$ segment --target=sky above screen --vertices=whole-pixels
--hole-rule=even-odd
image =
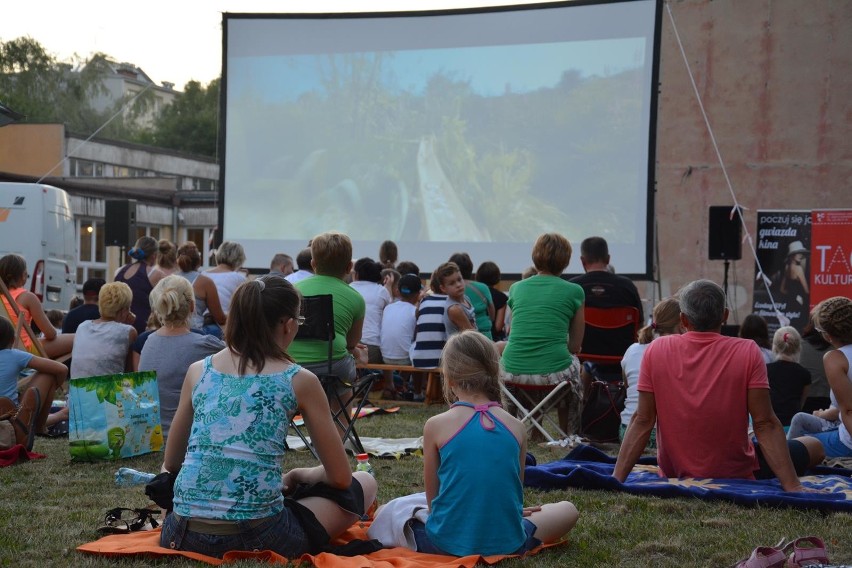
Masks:
[[[0,40],[8,41],[25,36],[32,37],[60,60],[67,61],[75,54],[85,58],[100,52],[141,67],[155,82],[170,81],[180,89],[191,79],[206,84],[220,76],[222,68],[222,14],[226,12],[292,12],[329,13],[462,8],[476,6],[512,4],[513,0],[359,0],[196,0],[147,0],[143,4],[110,0],[86,0],[83,4],[72,2],[50,2],[46,12],[44,2],[20,2],[15,4],[13,13],[0,18]],[[536,3],[544,0],[529,0],[524,3]]]
[[[298,252],[314,234],[337,229],[353,237],[356,257],[375,256],[382,240],[393,239],[400,246],[400,259],[413,260],[427,273],[458,250],[470,253],[475,263],[494,260],[505,273],[519,273],[531,264],[530,250],[537,235],[552,231],[565,234],[577,249],[582,238],[594,235],[606,237],[619,273],[646,274],[648,253],[649,153],[655,2],[647,1],[526,10],[417,16],[327,18],[226,16],[224,237],[246,246],[249,266],[263,267],[276,252]],[[568,272],[581,273],[578,250]]]

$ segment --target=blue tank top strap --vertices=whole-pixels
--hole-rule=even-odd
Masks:
[[[212,355],[209,355],[203,359],[203,374],[209,373],[212,367]]]
[[[475,405],[471,403],[463,401],[457,401],[450,406],[452,407],[460,406],[464,407],[471,408],[476,412],[473,414],[479,416],[480,425],[485,429],[490,431],[496,427],[495,418],[490,414],[489,409],[493,407],[501,407],[500,403],[493,401],[480,405]],[[472,414],[471,419],[474,418]],[[466,425],[469,421],[465,423]]]

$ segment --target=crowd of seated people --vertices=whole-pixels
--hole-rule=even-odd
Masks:
[[[203,271],[197,246],[140,239],[111,284],[94,278],[83,285],[83,302],[58,326],[24,287],[27,262],[13,254],[0,258],[0,275],[15,306],[4,296],[6,312],[38,326],[46,359],[28,354],[11,318],[0,321],[0,359],[7,360],[0,381],[0,411],[14,411],[17,438],[32,448],[32,434],[63,418],[62,413],[46,416],[55,390],[67,378],[64,366],[50,358],[71,352],[71,378],[136,370],[156,370],[166,445],[163,469],[174,475],[174,510],[165,518],[160,545],[218,556],[252,542],[291,558],[318,550],[364,515],[376,498],[376,479],[363,472],[352,473],[320,376],[327,373],[327,345],[298,337],[305,297],[330,293],[334,309],[332,372],[346,382],[356,378],[357,362],[441,370],[443,391],[449,407],[423,426],[425,502],[431,517],[412,523],[416,551],[457,555],[522,553],[561,538],[572,529],[580,513],[569,501],[524,508],[522,479],[529,430],[503,406],[501,381],[533,385],[569,384],[556,410],[565,433],[579,433],[584,396],[580,365],[588,307],[638,306],[635,285],[605,269],[610,261],[603,238],[586,239],[580,251],[587,274],[573,282],[562,278],[573,254],[570,242],[557,232],[540,235],[531,249],[532,270],[504,293],[497,263],[483,261],[474,277],[470,255],[457,252],[434,269],[426,287],[416,264],[397,261],[397,247],[384,243],[377,262],[369,258],[353,259],[352,242],[344,233],[328,232],[315,236],[295,260],[281,252],[270,261],[270,274],[250,279],[241,268],[246,256],[240,243],[223,242],[216,253],[216,267]],[[614,479],[624,483],[641,454],[655,448],[661,472],[666,477],[777,478],[784,491],[803,491],[799,476],[826,457],[852,457],[852,300],[840,297],[821,301],[812,314],[812,330],[827,346],[819,351],[829,404],[805,413],[812,368],[798,364],[807,342],[791,326],[778,329],[770,340],[765,320],[750,316],[741,339],[720,334],[728,315],[724,291],[714,282],[698,279],[659,303],[620,362],[628,390]],[[288,417],[300,411],[321,461],[317,467],[282,470]],[[19,397],[16,378],[25,365],[36,370],[28,389]],[[403,377],[413,400],[423,399],[422,375]],[[474,514],[463,503],[472,499],[491,503]],[[238,474],[223,481],[216,477],[225,463]]]
[[[630,280],[612,273],[606,241],[596,236],[582,241],[581,256],[586,274],[568,282],[562,276],[571,259],[571,245],[561,234],[542,234],[533,246],[530,274],[503,292],[498,264],[485,260],[474,276],[472,258],[460,251],[432,271],[429,285],[424,288],[419,267],[407,261],[397,262],[398,250],[390,240],[382,244],[378,262],[368,258],[352,259],[352,241],[343,233],[329,232],[318,235],[294,258],[279,252],[270,262],[270,276],[292,282],[302,297],[328,293],[333,297],[335,337],[332,349],[332,373],[345,381],[355,380],[357,363],[433,369],[440,367],[445,343],[455,335],[472,329],[493,340],[500,357],[502,379],[513,383],[548,384],[567,382],[570,387],[557,407],[560,425],[567,434],[579,433],[585,393],[579,363],[585,338],[585,307],[634,306],[642,314],[638,293]],[[5,309],[42,331],[38,340],[48,359],[72,353],[71,378],[103,371],[109,361],[111,372],[153,369],[164,376],[161,392],[167,422],[176,411],[183,374],[192,363],[221,348],[232,296],[249,279],[242,269],[246,254],[239,243],[225,241],[217,248],[214,267],[204,271],[195,243],[174,244],[142,236],[128,253],[131,260],[114,274],[121,287],[93,278],[83,285],[83,303],[54,325],[36,297],[23,288],[27,278],[26,261],[15,254],[0,258],[0,275],[16,305]],[[811,333],[828,346],[821,366],[821,350],[807,368],[798,362],[815,340],[805,341],[794,328],[780,328],[770,342],[766,321],[754,314],[747,317],[739,330],[743,341],[726,347],[743,353],[743,362],[756,353],[762,363],[743,378],[750,396],[735,403],[742,407],[756,437],[743,453],[731,458],[739,465],[726,472],[742,473],[757,462],[753,476],[780,471],[785,487],[796,487],[794,475],[826,454],[843,455],[847,447],[849,392],[843,378],[850,373],[846,355],[845,304],[827,304],[814,312]],[[656,394],[648,353],[663,352],[657,341],[683,334],[691,349],[703,354],[700,338],[707,340],[707,354],[718,339],[717,321],[696,321],[702,314],[684,313],[682,294],[660,301],[635,344],[625,351],[621,369],[629,390],[620,433],[625,442],[619,476],[659,429],[667,430],[669,405],[661,411],[651,395]],[[287,347],[295,362],[317,375],[328,373],[326,345],[294,337]],[[676,435],[669,447],[657,447],[665,465],[678,474],[693,471]],[[818,400],[831,403],[807,409],[808,387],[818,366],[830,388]],[[402,376],[402,390],[414,400],[423,400],[423,375],[415,373]],[[790,432],[791,475],[775,432],[775,421]],[[692,283],[685,291],[714,298],[712,285]],[[181,361],[162,355],[183,341]],[[52,398],[56,377],[40,388],[45,399]],[[39,407],[39,430],[57,418],[44,416],[43,405]],[[110,328],[109,339],[91,333]],[[24,348],[32,340],[29,335],[18,338]],[[684,409],[695,401],[677,399]],[[711,409],[716,399],[701,402]]]

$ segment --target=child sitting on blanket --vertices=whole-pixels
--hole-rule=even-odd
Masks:
[[[160,542],[163,547],[221,557],[230,550],[269,550],[295,560],[307,552],[315,553],[359,519],[375,500],[377,482],[367,472],[352,472],[340,437],[332,419],[325,393],[316,375],[294,363],[287,351],[304,319],[300,314],[300,294],[289,281],[275,276],[266,276],[241,284],[233,294],[225,330],[225,349],[189,366],[166,444],[164,470],[177,475],[174,484],[174,511],[164,519]],[[292,469],[282,476],[289,417],[298,412],[303,416],[322,465]]]
[[[800,411],[808,395],[808,391],[811,380],[810,372],[799,364],[801,352],[801,336],[795,328],[788,326],[784,326],[775,331],[771,347],[777,359],[767,365],[767,373],[770,386],[770,393],[773,410],[784,427],[788,429],[794,415]]]
[[[444,349],[441,363],[445,397],[453,402],[449,410],[428,420],[424,428],[424,478],[429,515],[425,523],[414,519],[411,524],[418,552],[459,556],[476,555],[522,554],[544,543],[556,542],[565,536],[577,522],[578,512],[573,504],[566,501],[525,508],[523,504],[523,480],[526,451],[526,430],[521,422],[502,409],[500,404],[499,359],[493,342],[475,330],[460,332],[449,339]]]

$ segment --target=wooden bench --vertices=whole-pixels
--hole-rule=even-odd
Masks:
[[[400,365],[369,363],[365,364],[359,363],[355,366],[360,369],[406,373],[426,373],[427,379],[424,404],[441,404],[444,400],[441,384],[439,368],[419,368],[408,365]]]

